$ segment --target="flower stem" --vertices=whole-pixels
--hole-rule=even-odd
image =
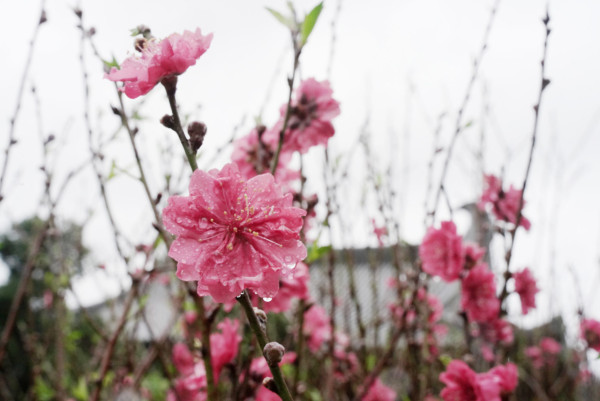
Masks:
[[[177,81],[177,76],[165,78],[161,82],[166,90],[167,95],[172,113],[173,121],[173,126],[171,127],[177,134],[181,143],[190,166],[193,172],[197,169],[196,157],[183,130],[179,116],[175,97]]]
[[[301,47],[298,47],[297,42],[293,34],[292,35],[292,40],[294,48],[294,60],[292,76],[291,78],[288,78],[289,92],[287,105],[283,123],[282,128],[279,134],[279,139],[277,148],[275,154],[273,158],[270,172],[273,176],[275,173],[278,165],[279,157],[281,152],[284,139],[285,132],[287,128],[291,114],[292,108],[291,104],[295,78],[296,74],[299,64],[299,60],[301,52]]]
[[[204,305],[204,298],[196,296],[195,291],[191,290],[191,294],[199,313],[200,328],[202,345],[202,356],[205,367],[207,380],[207,394],[209,400],[217,399],[216,396],[213,369],[211,359],[210,336],[210,323],[206,315],[206,309]],[[175,97],[177,82],[177,76],[164,78],[161,82],[165,88],[172,113],[173,123],[170,127],[178,136],[192,171],[198,170],[195,153],[192,149],[188,140],[183,130],[179,116]]]
[[[262,350],[268,342],[266,334],[261,327],[250,300],[247,290],[244,291],[237,299],[243,308],[249,322],[250,326],[256,337]],[[283,401],[293,401],[293,399],[286,384],[281,371],[277,363],[271,364],[267,361],[277,388],[277,392]]]

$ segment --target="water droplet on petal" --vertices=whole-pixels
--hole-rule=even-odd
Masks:
[[[263,301],[268,303],[269,302],[273,301],[272,300],[272,298],[263,298]]]

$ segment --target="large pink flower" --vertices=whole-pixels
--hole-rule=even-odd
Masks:
[[[378,377],[373,383],[364,397],[361,401],[392,401],[396,400],[396,392],[389,387],[383,384]]]
[[[530,309],[535,309],[536,305],[535,297],[539,290],[537,287],[535,279],[528,268],[526,268],[521,271],[513,274],[513,277],[515,281],[515,291],[520,297],[523,314],[527,314]]]
[[[455,224],[451,221],[446,221],[441,223],[441,228],[437,229],[430,227],[427,232],[419,248],[419,255],[421,259],[423,271],[434,276],[438,276],[448,282],[458,279],[462,271],[465,260],[462,243],[462,237],[457,234]]]
[[[331,97],[333,93],[328,81],[319,82],[312,78],[301,82],[295,92],[295,98],[292,102],[290,115],[283,143],[283,150],[289,152],[298,151],[305,154],[312,146],[321,145],[326,145],[329,138],[334,135],[335,131],[331,121],[335,117],[340,114],[339,103]],[[273,150],[277,148],[280,132],[283,127],[287,104],[282,106],[280,112],[281,118],[272,129],[265,133],[265,142],[271,143]]]
[[[469,321],[482,322],[488,322],[497,319],[499,311],[500,303],[496,295],[496,290],[494,280],[494,274],[490,271],[485,263],[481,263],[472,269],[462,281],[462,289],[461,306],[467,314]]]
[[[516,224],[517,217],[521,200],[522,191],[514,188],[512,184],[508,190],[503,190],[501,180],[497,177],[493,175],[485,175],[484,178],[486,183],[486,187],[477,206],[482,210],[485,210],[486,206],[490,205],[492,211],[497,219],[514,224]],[[521,215],[520,225],[529,230],[531,224],[529,220]],[[523,208],[526,202],[523,201]]]
[[[581,324],[581,333],[582,337],[587,343],[588,347],[600,352],[600,322],[594,319],[584,319]]]
[[[277,294],[281,270],[291,268],[306,257],[306,249],[298,236],[303,222],[304,210],[292,206],[292,194],[282,195],[271,174],[262,174],[246,181],[240,174],[236,164],[228,164],[220,171],[215,169],[208,172],[197,170],[192,175],[189,187],[190,196],[172,196],[162,216],[166,229],[177,236],[169,251],[169,255],[178,262],[176,275],[183,281],[198,281],[198,292],[199,296],[210,295],[218,302],[232,300],[245,289],[252,289],[258,296],[271,298]]]
[[[197,59],[207,50],[211,43],[213,34],[203,35],[198,27],[195,32],[185,30],[183,35],[173,34],[162,40],[148,40],[142,50],[141,55],[128,58],[121,65],[119,69],[113,67],[105,77],[112,81],[120,81],[124,83],[123,90],[127,96],[133,99],[147,93],[165,77],[182,74],[189,67],[195,64]]]
[[[446,401],[500,401],[500,387],[498,381],[494,376],[487,374],[478,374],[471,370],[467,364],[458,360],[453,360],[448,365],[445,372],[440,374],[439,378],[446,386],[440,393],[441,397]]]

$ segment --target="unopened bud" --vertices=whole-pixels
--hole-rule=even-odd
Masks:
[[[267,316],[265,312],[262,310],[258,308],[254,307],[253,309],[259,323],[261,329],[265,334],[266,332]]]
[[[146,48],[147,44],[147,39],[143,38],[136,38],[134,42],[134,47],[136,51],[141,52]]]
[[[47,22],[47,15],[45,10],[42,10],[40,17],[39,22],[40,25],[46,22]]]
[[[195,121],[189,124],[187,128],[191,147],[194,153],[196,153],[203,143],[204,138],[207,132],[207,128],[204,123]]]
[[[160,122],[162,125],[170,129],[174,129],[175,125],[175,124],[173,116],[169,115],[165,115],[161,118]]]
[[[285,348],[280,344],[276,342],[271,342],[266,344],[263,350],[263,354],[265,357],[269,366],[273,366],[278,364],[282,359],[285,352]]]
[[[278,394],[276,383],[272,377],[265,377],[262,383],[264,387],[273,392],[277,394]]]

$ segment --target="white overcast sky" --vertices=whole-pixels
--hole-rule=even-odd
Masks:
[[[340,2],[328,0],[302,59],[301,76],[326,79],[331,65],[331,84],[343,110],[335,123],[337,132],[330,149],[336,155],[352,146],[368,116],[379,168],[384,168],[392,161],[397,172],[407,167],[410,174],[394,184],[406,203],[401,218],[406,239],[415,244],[422,238],[427,165],[432,149],[433,135],[439,114],[447,113],[442,125],[441,146],[448,143],[492,7],[492,0],[454,0],[342,1],[335,27],[331,27]],[[600,2],[593,0],[552,0],[549,6],[552,30],[547,57],[547,76],[553,81],[544,95],[537,147],[527,194],[526,214],[533,223],[530,233],[519,232],[513,267],[531,266],[545,294],[537,298],[541,307],[528,322],[540,321],[555,313],[563,313],[573,328],[577,298],[571,269],[578,278],[587,313],[599,319],[600,171],[600,23]],[[238,136],[247,132],[263,104],[271,80],[277,77],[262,120],[272,125],[286,96],[285,77],[292,63],[285,29],[265,11],[265,6],[285,10],[285,1],[104,0],[79,2],[87,25],[95,27],[99,52],[122,61],[132,50],[129,30],[141,23],[150,26],[157,37],[198,27],[215,35],[209,51],[180,78],[179,101],[181,108],[209,126],[205,149],[214,149],[226,141],[239,121],[244,121]],[[480,178],[471,150],[476,147],[481,129],[486,131],[485,165],[488,172],[498,174],[504,169],[507,182],[522,185],[533,122],[533,109],[539,88],[546,1],[501,0],[487,49],[464,121],[474,122],[459,140],[448,178],[448,192],[454,207],[477,198]],[[47,0],[48,22],[41,29],[26,88],[35,83],[40,100],[44,133],[57,135],[57,177],[88,158],[87,139],[82,116],[83,95],[79,51],[80,36],[72,9],[77,1]],[[0,214],[0,229],[35,212],[40,199],[39,145],[33,98],[27,89],[17,125],[18,146],[14,148]],[[39,0],[0,2],[0,53],[2,57],[0,80],[0,147],[4,147],[30,38],[38,16]],[[60,217],[81,220],[91,210],[98,210],[85,233],[86,244],[95,251],[94,261],[110,263],[117,260],[103,219],[96,184],[90,171],[79,176],[59,209]],[[139,241],[147,240],[150,215],[138,184],[122,177],[108,185],[122,229]],[[104,79],[100,64],[86,51],[94,128],[109,132],[117,125],[108,106],[117,102],[112,85]],[[160,87],[150,94],[141,131],[152,144],[176,139],[155,121],[169,111]],[[363,215],[351,240],[357,245],[374,240],[365,233],[369,216]],[[309,171],[318,189],[322,154],[313,152]],[[124,140],[109,156],[130,164],[130,151]],[[361,210],[357,199],[343,208],[348,217]],[[295,1],[301,13],[310,9],[315,1]],[[489,106],[489,114],[482,122],[483,99]],[[226,154],[210,167],[220,167],[228,159]],[[140,147],[157,160],[155,149]],[[140,100],[126,100],[127,108],[136,105]],[[149,165],[150,177],[161,170]],[[332,52],[332,28],[337,37]]]

